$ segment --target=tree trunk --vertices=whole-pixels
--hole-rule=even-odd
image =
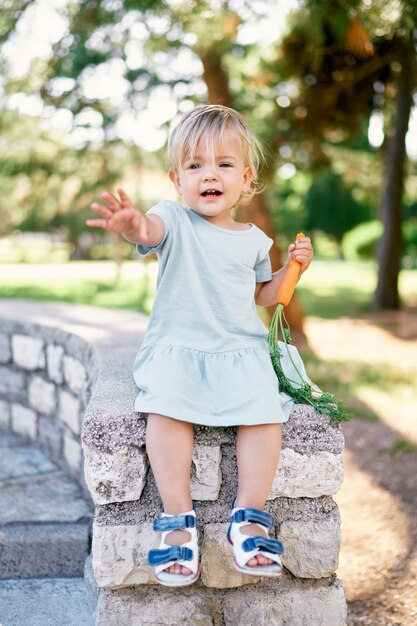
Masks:
[[[214,104],[221,104],[226,106],[233,107],[233,103],[228,84],[228,77],[222,64],[220,54],[213,50],[197,51],[204,67],[203,75],[208,91],[209,101]],[[257,194],[248,205],[239,208],[239,213],[244,221],[251,222],[260,228],[270,237],[274,240],[271,250],[271,262],[273,271],[277,271],[283,265],[281,249],[275,244],[275,233],[266,199],[264,194]],[[307,343],[303,328],[303,312],[295,295],[286,309],[285,313],[292,330],[294,342],[298,345]],[[267,307],[271,318],[276,306]]]
[[[402,67],[398,82],[396,109],[392,135],[389,139],[385,177],[385,184],[380,209],[380,216],[384,226],[384,232],[378,247],[378,279],[377,286],[373,301],[373,309],[378,310],[398,309],[400,305],[398,286],[398,279],[401,265],[402,245],[402,224],[403,214],[402,200],[404,184],[404,166],[406,158],[405,141],[409,120],[412,102],[414,52],[411,44],[403,46]]]

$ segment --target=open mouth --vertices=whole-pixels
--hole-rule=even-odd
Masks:
[[[213,197],[222,195],[222,192],[219,191],[214,189],[209,189],[201,193],[201,196],[205,197],[209,196]]]

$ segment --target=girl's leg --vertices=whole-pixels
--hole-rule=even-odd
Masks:
[[[281,424],[263,424],[251,426],[240,426],[238,430],[237,445],[236,449],[238,470],[238,488],[235,506],[255,508],[263,510],[272,486],[279,460],[281,445]],[[249,566],[272,564],[271,560],[259,555],[247,561]],[[241,529],[244,534],[253,535],[259,535],[262,530],[257,524],[250,524]]]
[[[190,474],[194,443],[193,424],[177,420],[158,414],[149,414],[147,422],[146,441],[146,448],[159,493],[163,502],[164,512],[175,515],[191,510],[193,505],[190,492]],[[184,530],[177,530],[168,534],[165,541],[170,545],[180,545],[190,539],[190,534]],[[187,575],[191,573],[188,568],[175,564],[165,571],[173,573]]]

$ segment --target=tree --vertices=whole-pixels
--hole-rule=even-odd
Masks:
[[[339,130],[353,134],[359,130],[362,119],[368,119],[372,111],[385,105],[385,112],[393,131],[389,136],[386,152],[385,181],[383,186],[380,213],[384,226],[384,232],[378,252],[378,284],[373,303],[376,309],[399,308],[398,283],[402,246],[403,192],[404,188],[405,140],[411,108],[413,90],[416,86],[416,52],[415,31],[417,24],[417,2],[362,4],[355,0],[347,13],[345,2],[307,0],[303,9],[294,16],[293,26],[282,45],[283,72],[293,79],[297,77],[296,95],[286,113],[291,118],[291,128],[301,140],[308,138],[313,164],[317,167],[331,160],[326,146],[330,133]]]

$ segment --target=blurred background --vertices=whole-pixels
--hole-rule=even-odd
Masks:
[[[263,143],[268,155],[261,174],[267,190],[240,210],[239,219],[256,223],[276,241],[271,256],[275,270],[286,260],[286,247],[300,229],[312,237],[316,260],[304,276],[287,314],[313,380],[346,401],[354,419],[344,426],[347,444],[346,473],[356,490],[347,489],[338,496],[346,527],[339,574],[345,583],[353,624],[416,624],[417,609],[411,581],[417,572],[417,558],[412,549],[417,501],[409,482],[417,470],[417,158],[416,1],[384,0],[185,1],[167,0],[4,0],[0,18],[0,297],[63,301],[151,312],[157,267],[155,259],[138,263],[133,247],[116,237],[86,228],[90,203],[99,199],[102,190],[123,186],[143,211],[163,198],[177,199],[168,177],[165,151],[168,132],[184,112],[201,103],[221,103],[240,110]],[[259,311],[266,323],[272,311]],[[399,512],[405,516],[398,531]]]

